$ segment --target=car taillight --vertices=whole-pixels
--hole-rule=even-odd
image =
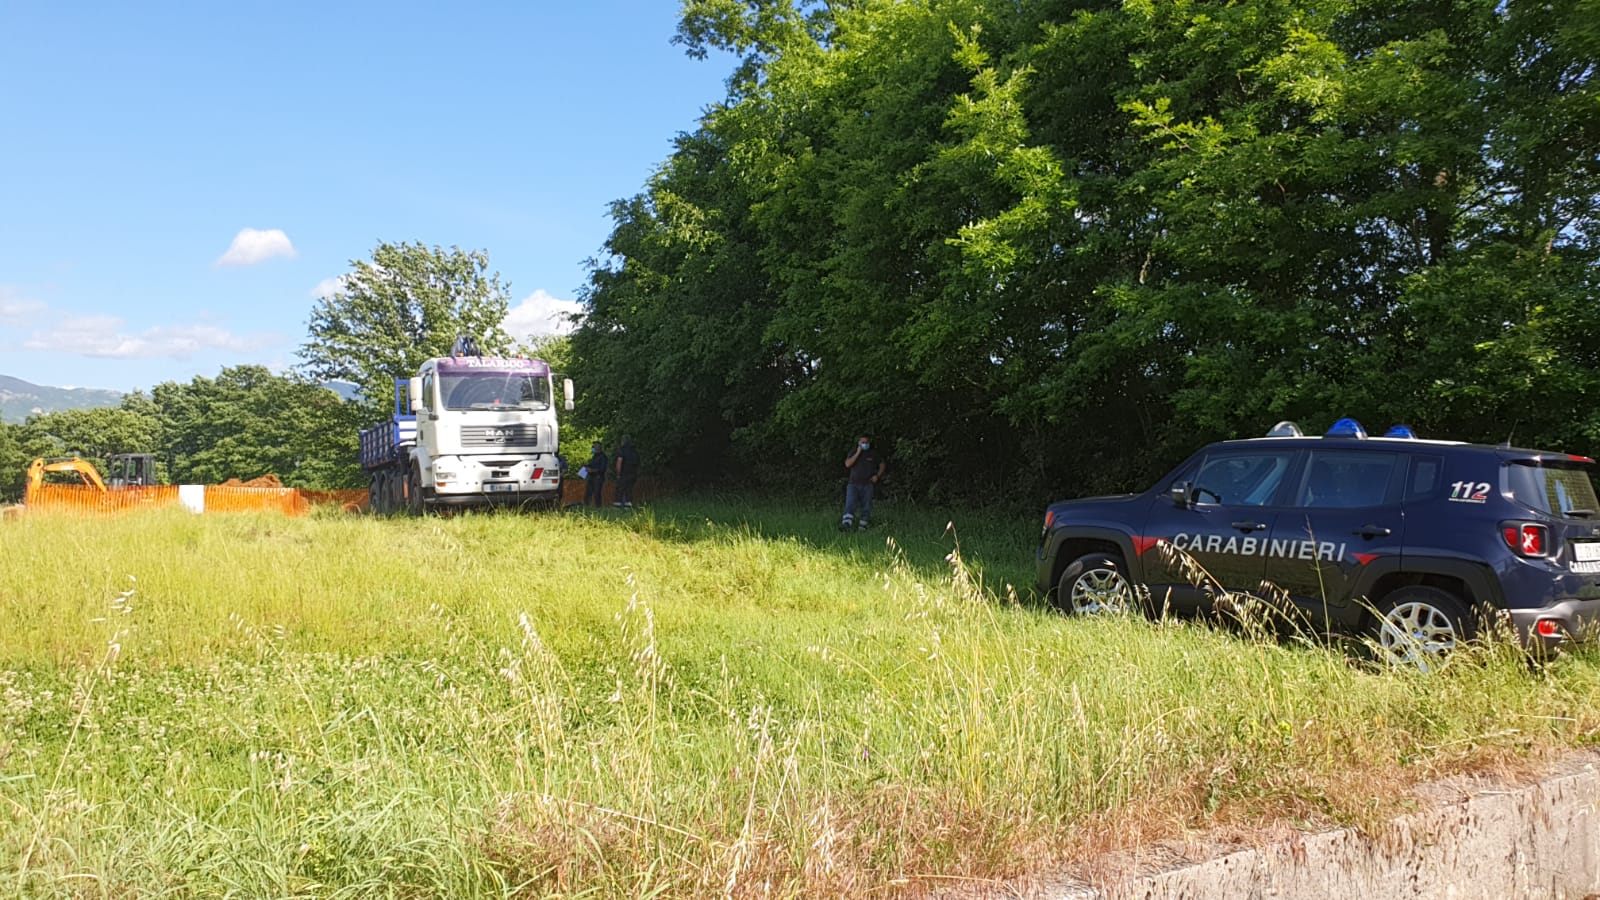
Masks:
[[[1510,523],[1502,526],[1502,535],[1509,548],[1520,555],[1527,557],[1547,557],[1549,548],[1548,529],[1544,525],[1529,523]]]

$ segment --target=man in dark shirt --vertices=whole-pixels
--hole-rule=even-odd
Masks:
[[[585,466],[587,474],[587,479],[584,504],[598,507],[603,504],[603,491],[607,473],[607,457],[598,441],[592,444],[592,456]]]
[[[633,489],[638,476],[639,464],[639,457],[632,444],[630,435],[624,434],[621,439],[621,444],[615,455],[615,467],[617,482],[614,494],[615,498],[614,507],[633,508]]]
[[[872,449],[870,437],[859,437],[856,447],[844,461],[848,476],[844,514],[840,526],[842,532],[857,526],[857,517],[859,514],[859,528],[866,529],[869,525],[874,489],[887,467],[876,451]]]

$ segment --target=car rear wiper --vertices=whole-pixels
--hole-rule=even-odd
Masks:
[[[1591,518],[1595,516],[1596,511],[1591,509],[1570,509],[1563,512],[1563,516],[1577,518]]]

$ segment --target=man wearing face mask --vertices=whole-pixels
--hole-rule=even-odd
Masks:
[[[864,436],[859,438],[856,446],[844,462],[848,477],[844,514],[840,526],[840,531],[847,531],[857,526],[857,517],[859,514],[859,528],[866,529],[869,525],[874,489],[884,473],[886,465],[872,446],[869,438]]]

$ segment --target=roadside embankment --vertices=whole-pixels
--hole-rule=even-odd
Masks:
[[[1529,898],[1588,898],[1600,893],[1600,753],[1581,753],[1567,758],[1537,781],[1512,784],[1454,779],[1423,790],[1428,808],[1395,819],[1387,830],[1369,835],[1350,829],[1298,835],[1258,847],[1209,853],[1163,847],[1168,859],[1189,857],[1190,861],[1151,872],[1154,853],[1105,866],[1096,886],[1073,880],[1038,884],[1009,894],[1054,900],[1175,900],[1179,898],[1272,898],[1276,900],[1318,900],[1329,897],[1370,898],[1450,898],[1454,900]]]

